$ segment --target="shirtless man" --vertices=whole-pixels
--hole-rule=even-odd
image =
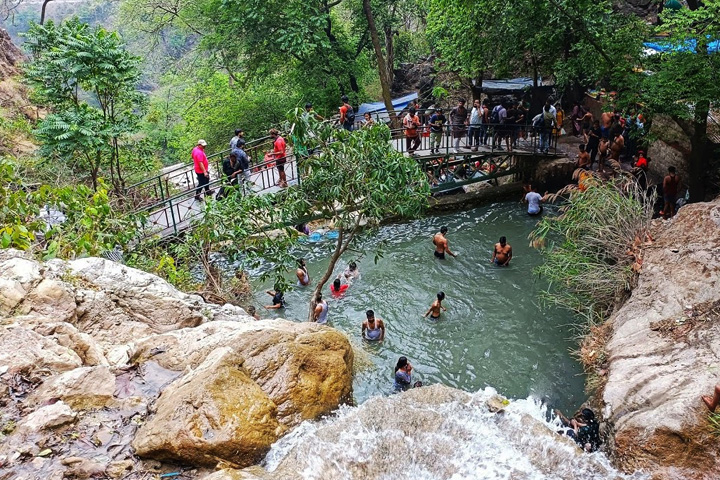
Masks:
[[[585,144],[579,144],[578,164],[578,168],[589,170],[590,168],[590,156],[586,149]]]
[[[601,116],[601,133],[603,137],[609,138],[610,128],[612,124],[613,116],[613,112],[603,112]]]
[[[296,271],[296,275],[298,280],[298,286],[307,286],[310,282],[309,276],[306,265],[304,259],[298,259],[298,267]]]
[[[373,309],[366,312],[367,321],[363,322],[361,334],[363,339],[371,341],[380,341],[384,339],[385,331],[385,326],[383,320],[379,318],[375,318]]]
[[[433,239],[433,243],[435,246],[434,256],[439,259],[445,259],[445,253],[446,253],[456,258],[456,255],[449,248],[448,242],[446,238],[446,234],[449,229],[445,226],[440,228],[440,232],[434,235]]]
[[[611,158],[619,162],[621,153],[624,147],[624,138],[622,134],[618,134],[615,138],[611,147]]]
[[[604,169],[605,164],[605,160],[607,159],[609,152],[609,140],[606,136],[600,139],[599,148],[598,172],[602,173]]]
[[[438,320],[440,316],[441,311],[447,311],[446,307],[443,307],[441,302],[445,299],[445,295],[442,291],[437,294],[437,298],[431,305],[427,312],[422,317],[425,318],[429,315],[432,320]]]
[[[491,263],[494,263],[499,266],[508,266],[510,261],[512,257],[512,248],[506,241],[506,236],[500,237],[499,242],[495,244],[492,256]]]

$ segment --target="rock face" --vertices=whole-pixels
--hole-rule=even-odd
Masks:
[[[66,262],[55,260],[42,264],[17,251],[0,249],[0,381],[0,478],[84,478],[108,475],[123,476],[138,468],[139,457],[200,467],[214,467],[220,460],[234,466],[248,466],[259,460],[275,441],[296,424],[330,412],[351,396],[353,352],[346,336],[331,328],[315,324],[272,320],[256,321],[237,306],[205,304],[199,296],[181,293],[159,278],[103,259],[89,258]]]
[[[681,208],[674,219],[655,226],[655,242],[644,251],[644,261],[637,286],[629,299],[612,318],[614,333],[607,347],[610,368],[604,393],[605,415],[615,432],[614,450],[619,461],[628,469],[644,468],[656,471],[659,479],[708,479],[720,477],[720,459],[717,438],[710,434],[707,409],[701,401],[701,395],[711,395],[715,385],[720,383],[720,248],[720,199],[710,203],[691,204]]]

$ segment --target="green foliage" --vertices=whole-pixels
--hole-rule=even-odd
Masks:
[[[633,180],[621,180],[607,183],[594,182],[584,191],[572,190],[558,217],[545,216],[531,236],[535,240],[553,240],[558,241],[547,250],[544,264],[536,269],[537,273],[550,282],[547,300],[592,318],[609,313],[623,292],[629,290],[633,274],[631,268],[634,259],[631,254],[633,247],[644,241],[649,228],[654,198],[645,199],[644,194]]]
[[[617,71],[628,71],[640,53],[643,28],[638,18],[612,14],[612,3],[607,0],[551,0],[544,2],[521,0],[510,2],[499,0],[472,1],[468,0],[429,0],[428,31],[430,42],[439,52],[448,70],[457,71],[471,78],[488,78],[488,72],[492,72],[492,77],[499,78],[524,72],[545,77],[554,76],[558,85],[564,87],[576,85],[589,86],[602,79],[614,77]]]
[[[99,179],[97,190],[93,190],[83,185],[54,188],[46,184],[37,188],[26,185],[18,174],[15,164],[7,159],[0,159],[0,247],[30,250],[45,259],[58,257],[65,258],[88,255],[97,255],[118,245],[124,247],[135,238],[138,223],[143,219],[123,214],[111,203],[105,184]],[[54,222],[47,223],[44,214],[52,213],[61,218]]]
[[[708,426],[711,432],[716,436],[720,436],[720,412],[710,412],[707,418],[708,422]]]
[[[138,121],[144,107],[144,98],[135,90],[140,77],[140,59],[127,52],[119,36],[100,27],[92,29],[86,24],[75,18],[56,25],[52,22],[42,25],[33,24],[27,33],[25,46],[32,53],[32,60],[26,65],[24,76],[29,85],[33,87],[35,99],[52,107],[53,113],[40,123],[37,134],[43,144],[45,156],[73,163],[78,157],[83,159],[82,165],[89,173],[95,188],[101,167],[108,166],[111,180],[118,191],[122,189],[121,156],[125,142],[131,143],[131,136],[138,131]]]

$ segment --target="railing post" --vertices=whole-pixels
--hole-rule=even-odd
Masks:
[[[158,183],[160,191],[160,200],[164,200],[165,198],[165,196],[162,181],[162,176],[158,176]]]
[[[173,208],[172,199],[169,199],[169,206],[172,220],[174,236],[178,234],[177,227],[177,223],[175,217]]]

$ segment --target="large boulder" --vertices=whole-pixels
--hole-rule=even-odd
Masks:
[[[192,329],[184,329],[138,340],[131,361],[138,363],[150,358],[166,369],[182,370],[187,367],[196,368],[210,353],[219,348],[229,347],[238,353],[238,357],[250,378],[267,394],[277,406],[278,420],[285,425],[294,426],[306,419],[314,418],[332,411],[340,403],[348,399],[351,393],[353,353],[346,336],[331,328],[311,323],[291,323],[267,320],[252,323],[222,322],[211,322]]]
[[[277,421],[276,406],[268,396],[250,377],[243,367],[243,359],[229,347],[223,347],[212,352],[202,364],[166,388],[157,402],[155,415],[139,429],[132,446],[138,455],[155,459],[198,465],[213,466],[223,460],[242,466],[251,465],[260,459],[283,432],[284,428]]]
[[[701,395],[711,394],[715,385],[720,383],[720,251],[720,199],[710,203],[690,204],[680,209],[675,218],[655,224],[655,242],[644,250],[644,260],[637,286],[628,300],[611,319],[614,331],[606,349],[610,367],[603,395],[605,415],[615,432],[615,455],[627,469],[645,468],[661,472],[668,479],[691,478],[695,479],[718,478],[720,459],[717,438],[710,434],[706,408],[701,401]]]

